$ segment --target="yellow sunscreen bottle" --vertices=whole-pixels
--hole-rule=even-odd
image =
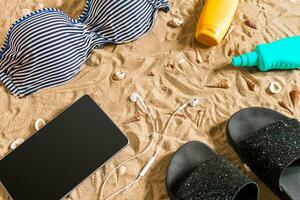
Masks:
[[[196,40],[203,44],[208,46],[212,46],[216,45],[220,43],[224,37],[230,26],[239,2],[239,0],[206,0],[206,1],[199,19],[196,32],[195,34]]]

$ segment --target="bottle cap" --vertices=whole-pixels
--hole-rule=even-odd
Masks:
[[[213,27],[206,25],[202,25],[196,32],[195,39],[196,37],[196,40],[203,44],[207,46],[213,46],[217,45],[221,42],[222,38],[218,32]]]
[[[238,56],[233,57],[232,60],[232,65],[236,67],[248,67],[257,66],[258,64],[258,56],[256,52],[252,52],[248,53]]]

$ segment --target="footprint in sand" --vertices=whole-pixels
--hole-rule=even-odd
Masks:
[[[187,9],[182,9],[181,14],[183,17],[189,17],[194,15],[194,9],[186,8]]]
[[[101,58],[100,55],[92,54],[88,60],[87,63],[87,65],[94,67],[95,67],[99,66],[101,62]]]
[[[166,37],[166,41],[176,41],[178,38],[177,33],[173,31],[169,31],[168,33],[167,31]]]
[[[173,91],[169,88],[166,86],[162,85],[161,88],[162,93],[166,96],[168,97],[172,95],[173,93]]]

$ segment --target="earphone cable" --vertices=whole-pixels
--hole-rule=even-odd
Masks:
[[[140,153],[124,161],[119,164],[110,172],[106,178],[105,178],[100,190],[100,200],[102,200],[103,198],[104,189],[107,182],[112,174],[123,165],[130,161],[147,153],[151,148],[154,143],[157,133],[155,129],[155,125],[154,121],[149,112],[148,109],[145,109],[146,113],[150,119],[153,130],[153,134],[150,142],[146,148]],[[124,187],[118,191],[109,196],[110,197],[105,198],[105,200],[107,200],[120,193],[131,186],[139,180],[139,177],[137,177],[135,181]],[[142,101],[143,107],[147,108],[145,105]]]
[[[172,121],[176,115],[177,114],[185,108],[185,107],[182,107],[182,106],[176,110],[169,119],[163,131],[162,130],[163,137],[162,135],[162,139],[159,144],[157,148],[154,156],[156,157],[161,149],[165,141],[168,134],[168,132],[167,131]],[[185,105],[186,107],[187,103],[185,103]]]
[[[190,102],[186,102],[177,109],[171,116],[162,132],[163,137],[156,150],[154,154],[144,167],[140,172],[138,177],[132,182],[126,186],[115,192],[104,200],[108,200],[122,192],[127,189],[133,185],[141,179],[146,173],[154,162],[164,143],[168,134],[167,135],[167,131],[172,121],[178,112],[182,111],[188,104]],[[151,141],[148,146],[144,151],[137,155],[126,160],[121,163],[110,172],[104,181],[101,188],[100,196],[100,200],[102,200],[103,199],[103,195],[104,187],[108,179],[112,174],[115,171],[120,167],[126,163],[146,153],[151,147],[154,141],[155,135],[156,134],[154,121],[151,116],[148,110],[146,108],[146,112],[150,119],[153,127],[154,132],[154,136],[153,136]],[[147,108],[143,102],[142,101],[144,107]]]

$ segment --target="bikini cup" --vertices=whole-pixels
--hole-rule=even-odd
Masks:
[[[136,39],[151,30],[157,15],[157,12],[160,8],[166,12],[170,9],[167,0],[87,0],[85,8],[79,19],[72,19],[60,10],[49,8],[38,10],[20,19],[13,24],[7,35],[4,45],[0,52],[0,79],[9,91],[14,95],[21,97],[31,94],[43,88],[57,86],[73,78],[80,71],[82,64],[84,64],[93,48],[101,48],[108,44],[116,44],[128,42]]]

